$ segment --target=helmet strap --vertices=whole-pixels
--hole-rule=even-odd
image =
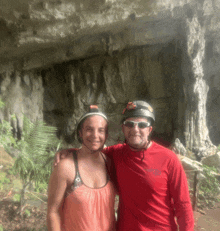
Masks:
[[[133,149],[138,150],[147,150],[151,142],[150,138],[146,143],[145,147],[143,148],[138,148],[134,147],[127,143],[129,146],[130,147]]]

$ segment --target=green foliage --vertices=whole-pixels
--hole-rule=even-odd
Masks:
[[[7,174],[11,175],[15,175],[15,173],[14,168],[10,167],[7,169]]]
[[[26,209],[25,208],[24,214],[25,212],[25,215],[29,217],[31,214],[30,210]]]
[[[21,196],[21,194],[15,194],[13,197],[13,201],[16,202],[20,202]]]
[[[6,184],[11,182],[10,181],[10,180],[7,176],[5,172],[0,172],[0,188],[2,191],[3,188],[3,186],[6,182]]]
[[[48,182],[42,182],[38,183],[35,187],[35,192],[39,193],[43,193],[47,190],[48,186]]]
[[[2,145],[7,152],[10,153],[12,147],[16,147],[16,138],[14,138],[11,125],[9,124],[11,123],[5,120],[1,120],[3,121],[0,121],[0,145]],[[5,104],[0,97],[0,109],[4,108]],[[11,120],[16,120],[15,115],[11,115]]]
[[[61,141],[56,137],[56,128],[51,126],[47,126],[43,121],[37,121],[33,124],[27,117],[23,116],[23,129],[21,139],[17,142],[16,147],[19,153],[17,159],[15,160],[14,167],[15,172],[19,175],[23,183],[23,186],[20,195],[20,211],[22,214],[22,209],[25,205],[25,195],[27,191],[31,186],[35,185],[35,188],[40,191],[42,188],[46,188],[51,172],[51,163],[54,157],[54,154],[58,149],[61,145]]]
[[[203,166],[204,171],[203,172],[206,178],[206,179],[201,182],[200,185],[199,190],[199,194],[200,198],[204,199],[207,205],[212,204],[211,200],[212,201],[217,201],[216,196],[219,195],[220,185],[218,181],[214,175],[214,173],[217,173],[217,171],[215,167],[211,167],[204,165]]]
[[[45,192],[51,172],[51,168],[52,162],[54,158],[54,154],[57,150],[61,148],[62,143],[56,136],[56,127],[48,126],[42,121],[31,122],[24,114],[23,116],[23,128],[20,140],[14,138],[12,126],[11,127],[10,123],[4,120],[0,121],[0,143],[9,154],[13,152],[16,153],[17,158],[16,159],[13,168],[7,170],[7,174],[18,174],[20,178],[15,183],[15,179],[11,184],[13,185],[14,192],[17,187],[17,193],[13,197],[13,201],[20,202],[20,212],[25,204],[25,194],[31,186],[35,186],[34,190],[37,192]],[[11,182],[10,181],[5,172],[0,175],[0,190],[3,186],[3,184]],[[0,109],[5,106],[0,97]],[[11,115],[10,120],[16,119],[15,115]],[[30,212],[26,211],[24,212],[28,217]]]
[[[35,182],[37,186],[40,183],[44,183],[48,181],[51,171],[51,162],[54,156],[54,153],[60,145],[62,143],[57,139],[56,134],[56,127],[46,126],[45,122],[39,121],[34,122],[36,123],[32,123],[28,118],[24,117],[23,124],[23,131],[21,139],[17,143],[17,147],[20,153],[18,157],[15,162],[14,167],[15,171],[19,174],[21,178],[25,183],[30,182]]]
[[[2,120],[0,124],[0,143],[9,154],[11,151],[11,147],[16,147],[16,139],[13,137],[12,128],[9,122],[8,122],[4,120]]]
[[[4,230],[2,225],[0,223],[0,231],[3,231]]]
[[[22,182],[19,178],[17,179],[13,179],[12,182],[12,187],[14,192],[20,192],[23,186],[22,187]]]

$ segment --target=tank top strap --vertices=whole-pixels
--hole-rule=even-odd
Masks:
[[[74,150],[72,154],[73,155],[73,159],[75,167],[75,177],[74,181],[71,186],[66,192],[66,196],[68,196],[72,191],[76,190],[76,189],[84,184],[81,177],[79,172],[78,161],[77,154],[77,150]],[[105,158],[103,153],[101,153],[101,155],[105,162],[107,179],[107,182],[106,185],[110,179],[110,175],[108,167],[106,158]]]
[[[75,166],[75,178],[73,183],[71,187],[72,190],[74,190],[83,184],[81,177],[79,173],[78,162],[77,156],[77,152],[75,149],[73,153],[73,158]]]
[[[78,167],[77,153],[77,150],[74,150],[73,153],[73,157],[75,168],[76,173],[78,173],[79,172]]]
[[[107,181],[111,180],[110,179],[110,174],[108,166],[107,161],[103,153],[101,151],[101,155],[105,162],[105,164],[107,175]]]

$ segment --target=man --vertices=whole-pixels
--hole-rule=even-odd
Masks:
[[[147,103],[143,101],[129,102],[123,112],[122,129],[126,142],[122,144],[111,146],[104,149],[104,153],[113,161],[116,172],[118,188],[120,198],[119,202],[118,231],[127,231],[131,230],[138,231],[173,231],[178,229],[175,221],[176,216],[180,231],[193,231],[194,224],[193,213],[189,193],[186,176],[182,166],[176,155],[170,150],[150,140],[149,138],[155,118],[152,107]]]

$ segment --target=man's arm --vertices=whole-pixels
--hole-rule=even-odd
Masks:
[[[176,215],[179,228],[180,231],[194,231],[194,220],[192,206],[191,204],[189,192],[187,178],[181,163],[179,159],[178,159],[176,155],[175,158],[170,162],[169,171],[169,187],[171,195],[174,201],[175,215]]]
[[[112,159],[113,158],[113,154],[115,150],[114,149],[115,145],[111,146],[109,146],[105,147],[102,151],[107,157],[108,155],[108,158]]]
[[[70,154],[72,155],[73,150],[76,150],[73,148],[69,148],[71,149],[65,149],[57,151],[55,154],[53,165],[54,166],[55,166],[59,163],[61,159],[63,159],[67,158]],[[112,157],[114,150],[113,146],[109,146],[105,148],[102,151],[103,153],[111,159],[112,159]]]
[[[70,162],[68,158],[65,159],[60,161],[60,164],[55,167],[51,175],[49,183],[48,192],[48,202],[47,219],[47,223],[48,231],[61,231],[61,223],[59,211],[60,207],[62,203],[67,185],[68,175],[71,174],[70,169]]]
[[[64,159],[67,158],[70,154],[72,155],[73,150],[76,150],[73,148],[69,148],[71,149],[65,149],[57,151],[55,154],[53,165],[54,166],[55,166],[62,160],[60,159]]]

